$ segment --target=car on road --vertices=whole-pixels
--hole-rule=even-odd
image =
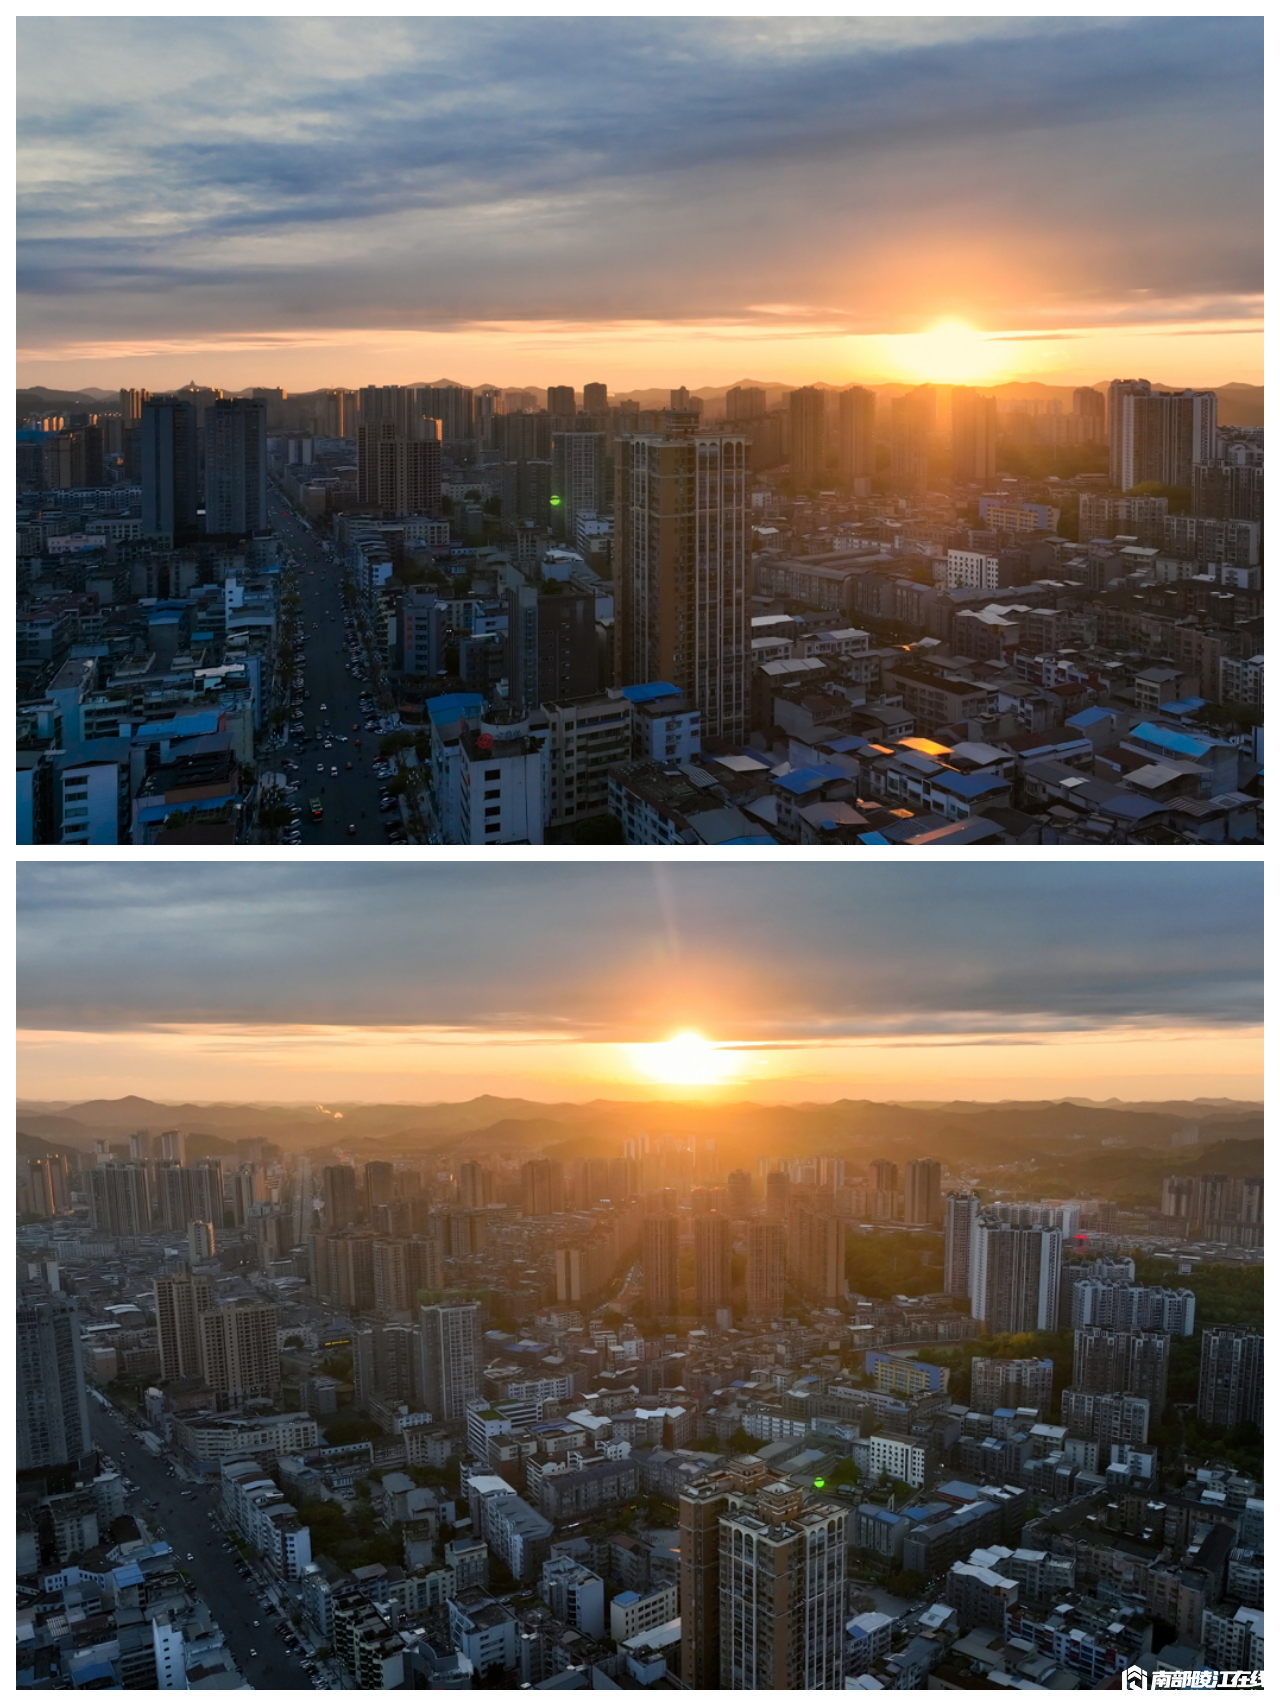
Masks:
[[[337,777],[339,773],[338,768],[335,764],[331,768],[331,776]]]
[[[349,823],[347,832],[349,836],[355,836],[357,832],[355,823]]]
[[[318,762],[316,766],[317,772],[323,774],[325,767],[324,762]]]

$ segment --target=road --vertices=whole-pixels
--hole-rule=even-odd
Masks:
[[[236,1569],[237,1554],[227,1554],[223,1532],[213,1521],[213,1490],[170,1474],[167,1458],[156,1458],[137,1442],[125,1423],[95,1402],[89,1404],[94,1441],[141,1490],[129,1498],[129,1507],[168,1541],[221,1630],[243,1676],[256,1689],[311,1689],[315,1686],[296,1656],[285,1647],[273,1628],[280,1615],[259,1605],[258,1596],[263,1591],[255,1578],[244,1579]],[[141,1501],[155,1501],[158,1511],[146,1510]],[[182,1498],[183,1492],[194,1492],[194,1497]]]
[[[371,719],[359,704],[361,693],[370,690],[362,657],[357,672],[349,657],[339,563],[324,554],[320,541],[273,489],[270,520],[277,534],[298,565],[298,589],[302,600],[300,632],[305,645],[304,690],[308,695],[300,708],[306,734],[261,757],[262,769],[280,769],[284,760],[294,759],[301,768],[285,773],[300,785],[292,798],[302,810],[302,845],[387,843],[385,824],[400,821],[399,814],[380,816],[378,801],[380,784],[374,772],[381,735],[364,727]],[[317,798],[324,808],[323,820],[313,823],[308,805]]]

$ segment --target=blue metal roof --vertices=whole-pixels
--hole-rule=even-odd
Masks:
[[[164,722],[159,722],[143,725],[137,732],[137,738],[164,738],[193,736],[218,733],[219,712],[199,712],[176,717]]]
[[[881,845],[886,846],[890,844],[886,837],[878,831],[873,831],[857,836],[859,843],[870,845]]]
[[[1192,758],[1203,757],[1210,749],[1211,743],[1196,738],[1181,731],[1167,729],[1145,722],[1136,726],[1131,732],[1131,739],[1144,742]]]
[[[1077,713],[1065,719],[1066,726],[1077,728],[1082,728],[1091,726],[1095,723],[1110,717],[1112,713],[1101,708],[1093,707]]]
[[[847,782],[849,778],[846,772],[840,767],[829,765],[817,765],[794,771],[785,776],[775,779],[775,785],[794,793],[803,793],[827,781],[836,781]]]
[[[1162,704],[1159,708],[1161,713],[1173,715],[1191,715],[1203,709],[1208,702],[1200,698],[1191,697]]]
[[[629,686],[622,688],[622,696],[632,704],[641,704],[664,698],[677,697],[681,694],[679,688],[673,684],[659,681]]]
[[[964,798],[974,798],[989,792],[1006,789],[1009,784],[1005,778],[980,775],[967,775],[959,773],[945,773],[931,778],[932,785],[945,788],[949,792]]]
[[[424,703],[424,710],[433,724],[445,724],[454,722],[464,716],[478,715],[484,708],[484,700],[481,695],[473,693],[461,693],[435,696]]]
[[[170,816],[194,809],[202,811],[215,809],[240,800],[240,795],[235,792],[221,796],[181,802],[160,802],[153,806],[139,806],[137,812],[137,823],[142,824],[153,824],[161,822]]]
[[[1161,804],[1134,794],[1120,793],[1101,803],[1098,809],[1105,813],[1119,818],[1138,819],[1162,810]]]

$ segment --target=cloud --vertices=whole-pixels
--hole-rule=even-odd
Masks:
[[[1236,304],[1260,289],[1260,19],[1062,19],[95,19],[23,19],[19,25],[21,341],[40,348],[149,333],[162,337],[287,327],[432,328],[494,320],[777,319],[776,304],[849,316],[850,330],[909,331],[941,306],[996,326],[1080,325],[1139,288],[1152,321],[1165,301],[1192,295]]]
[[[547,863],[476,868],[462,864],[214,865],[20,865],[19,1010],[23,1025],[41,1030],[125,1030],[186,1024],[243,1027],[362,1026],[483,1035],[635,1040],[688,1026],[740,1041],[1037,1034],[1047,1031],[1257,1025],[1261,1010],[1260,871],[1254,864],[1124,864],[798,865],[788,860],[773,866]]]

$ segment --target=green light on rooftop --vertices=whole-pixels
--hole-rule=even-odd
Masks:
[[[558,506],[562,503],[562,499],[557,496],[552,496],[549,501],[552,506]]]
[[[816,1478],[813,1483],[814,1487],[818,1489],[821,1489],[825,1487],[825,1480],[822,1478]]]

